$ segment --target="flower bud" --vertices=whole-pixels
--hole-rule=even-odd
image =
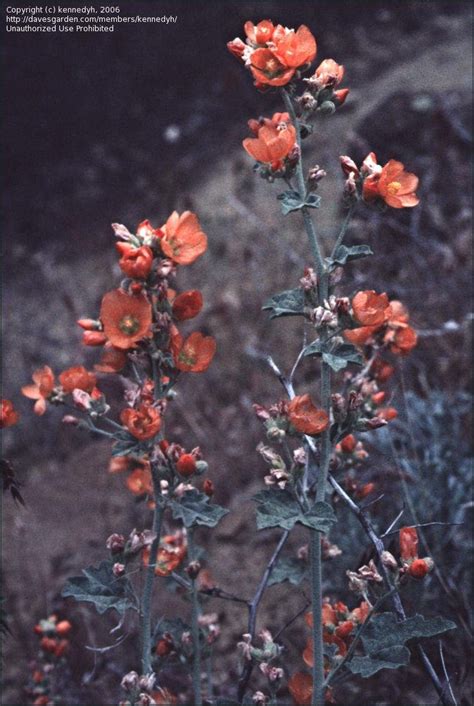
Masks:
[[[193,475],[196,471],[196,460],[194,456],[190,454],[182,454],[179,458],[176,463],[176,469],[179,474],[184,477],[189,477]]]
[[[203,485],[203,491],[208,497],[212,497],[214,493],[214,486],[213,482],[209,479],[205,479]]]
[[[191,580],[195,580],[198,576],[201,569],[201,564],[197,561],[191,561],[185,569],[186,574],[190,577]]]
[[[136,671],[131,671],[124,676],[121,682],[121,688],[128,692],[135,690],[138,686],[139,676]]]
[[[149,673],[151,674],[140,676],[138,684],[139,689],[146,692],[150,692],[152,691],[156,681],[156,677],[154,673]]]
[[[385,550],[384,550],[381,555],[381,560],[382,564],[388,568],[395,570],[399,567],[395,558],[389,551]]]
[[[335,106],[334,102],[327,100],[320,105],[319,109],[321,113],[322,114],[328,116],[332,115],[336,110],[336,106]]]
[[[80,425],[81,421],[81,420],[76,417],[72,415],[66,415],[62,418],[62,422],[69,425],[76,426]]]
[[[82,344],[89,346],[100,346],[106,344],[107,339],[106,335],[100,331],[94,331],[86,330],[83,335],[82,340]]]
[[[112,569],[113,573],[116,577],[120,577],[124,575],[125,571],[125,565],[121,563],[118,562],[114,564]]]
[[[196,463],[196,475],[202,475],[207,472],[208,468],[208,464],[206,461],[202,460],[197,460]]]
[[[415,559],[410,565],[408,569],[409,575],[415,578],[420,579],[424,578],[432,569],[434,567],[434,563],[431,558],[427,558],[423,559]]]
[[[333,100],[335,103],[337,107],[339,107],[343,105],[350,91],[347,87],[343,89],[339,89],[334,91],[333,96]]]
[[[102,326],[100,321],[87,318],[78,319],[77,323],[80,327],[86,331],[97,331],[101,330]]]
[[[112,555],[121,553],[125,546],[125,537],[120,534],[115,533],[110,535],[106,541],[106,548],[110,551]]]

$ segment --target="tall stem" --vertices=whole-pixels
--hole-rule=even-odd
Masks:
[[[306,196],[306,186],[301,155],[301,133],[299,123],[296,115],[291,97],[285,89],[282,89],[282,93],[285,104],[296,131],[297,144],[300,151],[300,156],[296,168],[296,175],[298,186],[298,190],[301,200],[305,200]],[[306,231],[308,235],[310,245],[315,263],[319,281],[322,282],[324,271],[324,262],[313,221],[310,213],[308,207],[303,207],[302,212]]]
[[[202,706],[201,681],[201,651],[199,635],[199,622],[200,608],[198,590],[196,579],[192,577],[191,582],[192,616],[191,625],[193,648],[193,667],[192,674],[194,701],[193,702],[194,706]],[[189,557],[191,563],[195,560],[195,555],[193,537],[193,531],[191,527],[188,530],[188,539]]]
[[[153,533],[156,535],[151,547],[149,561],[146,573],[142,599],[141,618],[142,654],[142,673],[147,676],[151,671],[151,605],[156,562],[157,555],[159,546],[163,513],[163,508],[160,503],[160,496],[161,492],[159,480],[156,468],[153,463],[151,468],[154,492],[155,504],[152,528]]]
[[[322,572],[321,535],[318,531],[310,530],[311,585],[313,622],[312,634],[313,640],[313,667],[312,671],[313,681],[312,706],[324,706],[324,663],[322,613]],[[318,278],[319,299],[321,303],[328,298],[329,290],[329,278],[312,218],[308,208],[302,208],[304,224],[314,259]],[[330,429],[328,425],[321,438],[320,472],[318,482],[316,498],[316,502],[325,501],[327,480],[331,451]],[[296,168],[296,174],[300,198],[304,200],[306,196],[306,188],[301,150],[301,133],[299,124],[290,95],[283,89],[283,96],[285,104],[296,130],[297,143],[300,150],[300,156]],[[322,360],[321,365],[321,406],[329,417],[330,411],[331,377],[330,367]],[[322,338],[326,338],[327,332],[323,331]]]

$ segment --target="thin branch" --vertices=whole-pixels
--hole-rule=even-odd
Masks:
[[[258,608],[267,587],[273,568],[290,534],[290,531],[283,532],[277,545],[268,563],[253,599],[249,604],[248,632],[251,636],[251,640],[253,640],[255,633],[257,614]],[[253,661],[247,661],[243,669],[239,679],[237,697],[240,704],[244,697],[253,669],[254,665]]]
[[[446,685],[449,691],[454,706],[457,706],[456,698],[453,692],[449,675],[446,666],[444,658],[443,645],[441,639],[439,642],[439,648],[440,658],[443,670],[444,675],[446,680]]]
[[[465,523],[452,522],[432,521],[433,522],[422,523],[411,525],[406,526],[412,528],[421,528],[431,526],[459,526]],[[399,533],[399,530],[393,530],[391,531],[387,531],[379,536],[382,538],[395,534]],[[396,521],[390,525],[393,526]]]
[[[304,606],[275,634],[273,638],[275,642],[276,641],[311,605],[311,601],[307,600]]]

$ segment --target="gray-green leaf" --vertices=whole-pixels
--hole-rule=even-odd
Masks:
[[[116,577],[113,573],[113,562],[109,560],[103,562],[97,567],[89,567],[82,571],[83,575],[69,579],[62,591],[62,596],[71,597],[78,601],[87,601],[93,603],[97,611],[101,614],[110,609],[114,610],[123,615],[129,608],[137,609],[132,596],[131,585],[126,577]]]
[[[408,641],[415,638],[431,637],[443,633],[456,627],[455,623],[442,617],[426,618],[420,615],[413,616],[402,622],[397,621],[396,616],[389,611],[373,617],[361,639],[368,654],[378,654],[382,649],[396,645],[403,645]]]
[[[280,527],[286,530],[291,530],[295,524],[299,523],[316,530],[327,533],[336,519],[331,506],[324,502],[316,502],[308,512],[303,511],[297,502],[288,491],[273,488],[260,491],[253,498],[257,503],[256,519],[258,530],[274,527]]]
[[[305,300],[304,291],[300,288],[294,288],[296,289],[287,290],[277,294],[267,300],[267,301],[261,309],[270,311],[270,318],[276,318],[282,316],[287,316],[304,315]]]
[[[196,490],[192,490],[184,493],[179,502],[174,500],[170,503],[174,519],[180,519],[187,528],[196,525],[200,525],[209,527],[213,527],[230,511],[216,504],[211,504],[207,495]]]
[[[298,585],[305,579],[307,572],[307,564],[305,560],[292,557],[287,558],[279,558],[273,569],[268,582],[268,586],[287,581],[294,586]]]
[[[347,262],[373,255],[372,249],[367,245],[359,245],[348,247],[344,245],[340,245],[332,258],[327,258],[326,261],[328,264],[329,270],[332,270],[339,266],[344,266]]]
[[[358,674],[364,678],[368,678],[377,672],[382,669],[396,669],[402,666],[407,666],[410,658],[410,651],[404,646],[400,645],[396,645],[381,650],[375,655],[371,656],[370,655],[353,657],[347,666],[353,674]]]

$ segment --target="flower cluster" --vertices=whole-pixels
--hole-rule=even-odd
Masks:
[[[305,71],[313,61],[316,55],[317,47],[314,36],[306,26],[302,25],[296,30],[273,24],[270,20],[264,20],[255,25],[250,20],[243,25],[246,36],[246,44],[239,37],[230,42],[227,46],[230,52],[246,65],[250,69],[257,88],[262,89],[269,87],[280,87],[289,83],[301,71]]]
[[[416,206],[419,202],[416,192],[420,180],[415,174],[406,172],[402,163],[393,159],[389,160],[383,167],[377,163],[376,155],[372,152],[365,159],[360,169],[350,157],[344,156],[340,158],[342,169],[346,177],[345,192],[347,196],[353,199],[361,199],[367,203],[384,203],[389,206],[397,209]]]
[[[19,413],[15,409],[12,401],[3,398],[0,402],[0,428],[6,428],[17,424],[20,418]]]
[[[33,706],[52,706],[59,703],[58,696],[54,692],[54,687],[57,680],[59,671],[64,671],[66,665],[64,656],[69,647],[69,640],[66,636],[70,633],[72,626],[68,620],[59,620],[57,616],[53,614],[46,619],[41,620],[33,629],[39,640],[39,648],[37,657],[31,665],[32,673],[26,692]]]

